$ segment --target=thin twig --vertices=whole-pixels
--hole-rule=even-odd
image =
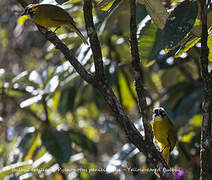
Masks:
[[[132,66],[134,71],[135,83],[136,91],[138,96],[138,100],[140,112],[143,118],[143,122],[145,135],[145,139],[149,141],[150,142],[152,142],[153,138],[152,130],[150,124],[150,118],[148,110],[148,105],[147,107],[146,99],[144,95],[145,91],[143,84],[144,84],[142,72],[142,69],[140,65],[140,60],[138,48],[137,33],[136,14],[136,9],[135,0],[131,0],[131,6],[130,4],[131,14],[130,24],[131,42],[130,40],[132,59]]]
[[[136,90],[138,97],[138,102],[140,110],[142,117],[144,127],[145,137],[145,142],[148,143],[149,147],[154,147],[153,140],[153,135],[150,123],[150,119],[147,105],[145,95],[144,97],[145,90],[143,86],[143,80],[142,69],[140,65],[140,59],[139,55],[137,38],[136,11],[136,0],[131,0],[130,5],[130,12],[131,16],[130,21],[130,32],[131,38],[130,42],[131,48],[132,62],[132,66],[134,70],[135,84]],[[160,175],[161,179],[174,179],[174,175],[170,172],[166,174],[167,173],[162,172],[159,167],[158,172]],[[162,158],[163,160],[162,160],[164,163],[164,160],[161,155],[156,149],[157,153],[157,158]],[[168,164],[165,163],[166,168]],[[158,163],[157,166],[155,167],[158,167]]]
[[[202,24],[201,45],[201,58],[200,56],[201,64],[201,74],[203,82],[203,95],[202,114],[203,116],[201,130],[201,140],[200,161],[201,170],[200,175],[200,179],[205,180],[207,180],[212,179],[212,162],[211,147],[210,143],[211,135],[212,110],[212,74],[208,69],[208,58],[209,50],[207,44],[208,35],[207,20],[207,14],[205,10],[206,4],[206,0],[200,0],[201,8],[201,20]]]
[[[59,166],[59,172],[63,178],[63,180],[67,180],[67,176],[66,175],[62,164],[58,162],[57,162]]]
[[[49,116],[47,103],[46,100],[47,102],[45,94],[42,98],[42,103],[44,111],[45,117],[45,123],[50,124],[49,120]]]
[[[99,42],[97,34],[95,30],[92,13],[92,1],[90,0],[84,0],[84,4],[83,8],[84,12],[84,16],[86,27],[87,32],[90,42],[91,48],[93,55],[95,67],[96,78],[101,81],[105,81],[105,74],[103,65],[101,49],[100,42]]]

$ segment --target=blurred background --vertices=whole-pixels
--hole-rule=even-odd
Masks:
[[[57,180],[66,179],[95,179],[109,180],[137,179],[152,180],[157,179],[154,173],[153,167],[146,159],[134,146],[128,143],[126,136],[118,126],[110,110],[97,90],[82,80],[70,64],[54,46],[44,38],[31,21],[19,16],[24,10],[17,1],[0,0],[0,118],[0,179],[53,179]],[[201,45],[197,40],[190,48],[182,48],[177,56],[166,54],[162,40],[163,32],[153,23],[144,6],[137,2],[137,14],[139,49],[141,60],[143,66],[144,86],[147,91],[145,95],[150,110],[157,106],[161,106],[165,108],[175,125],[178,132],[178,144],[171,154],[170,165],[177,172],[174,172],[176,179],[194,180],[199,178],[199,159],[202,93],[199,58]],[[131,65],[129,20],[130,16],[129,1],[108,1],[114,3],[104,10],[97,5],[100,1],[93,1],[94,8],[93,12],[95,25],[98,33],[102,49],[104,65],[108,81],[129,117],[136,125],[142,133],[142,121],[138,112],[137,97],[134,86],[133,71]],[[74,53],[77,58],[87,71],[94,73],[94,64],[91,50],[89,46],[82,44],[81,40],[69,29],[62,27],[55,32],[58,36]],[[83,4],[82,0],[62,1],[46,0],[39,3],[60,4],[74,19],[77,25],[85,37],[87,37],[83,14]],[[170,9],[175,7],[179,2],[175,0],[163,0],[163,5]],[[27,4],[33,1],[27,0]]]

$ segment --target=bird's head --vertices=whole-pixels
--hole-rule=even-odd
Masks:
[[[163,109],[165,108],[159,107],[157,109],[156,107],[153,111],[153,119],[157,117],[159,117],[163,119],[166,119],[168,116],[165,110]]]
[[[22,15],[23,17],[23,15],[27,15],[31,17],[32,18],[36,15],[36,11],[37,12],[35,7],[37,6],[34,4],[30,4],[27,6],[26,7]]]

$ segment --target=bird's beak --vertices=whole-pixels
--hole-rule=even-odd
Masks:
[[[21,15],[21,16],[26,15],[27,15],[27,10],[25,10]]]

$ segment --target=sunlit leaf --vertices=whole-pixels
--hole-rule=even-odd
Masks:
[[[43,81],[41,75],[38,71],[34,70],[29,74],[29,80],[41,86],[43,85]]]
[[[2,45],[5,49],[7,46],[9,41],[8,40],[8,30],[3,28],[1,28],[0,35],[1,47]]]
[[[110,160],[106,168],[106,171],[109,173],[116,171],[117,168],[126,161],[133,157],[135,155],[139,153],[139,150],[132,144],[127,143],[123,145],[120,151],[113,155],[113,156]],[[135,126],[139,131],[143,136],[144,134],[143,126],[142,119],[142,118],[138,118],[134,123]]]
[[[118,153],[114,154],[113,156],[110,160],[106,168],[106,171],[109,173],[116,171],[118,167],[122,165],[124,162],[125,161],[126,161],[132,157],[140,151],[132,144],[128,144],[130,143],[126,144],[125,144]]]
[[[189,122],[192,126],[201,127],[202,119],[202,115],[200,114],[196,114],[198,115],[193,116],[190,121],[191,122]]]
[[[129,1],[116,0],[112,0],[113,1],[112,5],[107,6],[104,11],[100,15],[100,23],[98,29],[99,30],[98,33],[101,34],[104,30],[107,24],[107,27],[109,26],[108,24],[113,23],[114,19],[112,19],[112,17],[116,17],[115,19],[119,18],[118,17],[118,16],[122,16],[122,17],[124,16],[124,12],[122,8],[119,9],[120,5],[126,4],[125,5],[129,3]],[[97,8],[100,8],[101,10],[101,3],[97,5]],[[103,0],[107,2],[111,1],[111,0],[110,0]],[[123,27],[124,25],[123,23],[119,23],[122,24]],[[104,9],[103,7],[102,11]],[[113,28],[111,27],[110,27],[111,29]]]
[[[36,135],[35,128],[33,127],[25,127],[24,129],[23,127],[22,133],[19,137],[19,142],[18,140],[17,149],[13,151],[14,155],[15,158],[16,155],[21,156],[18,158],[21,158],[25,156],[30,149],[32,145],[34,140],[35,140],[37,133]],[[19,153],[17,155],[16,153],[18,149]]]
[[[77,3],[83,1],[81,0],[68,0],[65,4],[64,2],[65,6],[67,4],[72,4]],[[63,1],[64,1],[65,0],[63,0]]]
[[[39,152],[35,158],[33,162],[33,165],[32,165],[34,169],[37,169],[43,167],[43,165],[47,166],[49,163],[53,164],[51,163],[55,162],[55,160],[52,155],[47,152],[46,148],[41,148]]]
[[[33,159],[33,155],[36,150],[40,145],[39,140],[40,142],[40,133],[36,135],[38,136],[35,137],[35,139],[33,139],[33,143],[29,149],[29,150],[24,158],[24,160],[28,160]]]
[[[171,0],[172,4],[174,2],[178,2],[180,0]]]
[[[31,98],[28,98],[28,99],[21,102],[20,105],[21,108],[24,108],[29,106],[40,101],[42,99],[42,95],[38,95]]]
[[[121,88],[120,90],[121,92],[122,99],[123,105],[129,109],[131,109],[135,106],[135,102],[132,96],[130,91],[129,90],[128,84],[127,84],[126,80],[122,74],[123,73],[119,73],[119,81]],[[133,82],[131,85],[133,86]]]
[[[198,6],[196,1],[190,2],[192,1],[185,1],[181,3],[173,10],[168,18],[164,28],[164,46],[167,48],[171,48],[177,45],[189,32],[193,26],[195,22],[198,12]]]
[[[142,64],[145,66],[148,66],[149,62],[150,61],[151,61],[155,58],[156,58],[158,51],[161,48],[155,46],[158,45],[161,47],[162,43],[158,44],[157,43],[159,33],[158,30],[157,26],[149,21],[146,25],[141,31],[139,34],[140,34],[139,41],[139,50]]]
[[[121,0],[102,0],[99,4],[98,2],[97,8],[99,8],[104,11],[110,11],[112,9],[112,5],[118,5],[118,2],[119,4]]]
[[[153,65],[156,61],[157,60],[152,60],[147,63],[143,65],[148,68],[149,67]]]
[[[183,136],[181,139],[182,142],[189,143],[191,140],[195,135],[195,133],[193,131]]]
[[[53,76],[49,82],[47,84],[44,90],[45,93],[53,93],[55,91],[59,84],[59,79],[58,75],[54,75],[56,76]]]
[[[182,54],[186,52],[196,44],[200,39],[201,38],[195,37],[193,38],[184,45],[177,53],[176,55],[175,53],[175,58],[177,58],[181,56]]]
[[[28,71],[24,71],[22,72],[16,76],[12,79],[12,83],[16,83],[20,81],[25,78],[28,74]]]
[[[161,1],[159,0],[137,0],[137,2],[141,2],[139,3],[144,4],[148,13],[151,17],[151,18],[157,26],[158,28],[163,29],[166,21],[168,17],[168,13],[166,9],[163,5]]]
[[[8,166],[6,166],[0,169],[0,178],[3,179],[4,179],[5,176],[11,175],[15,172],[19,173],[17,174],[22,174],[27,172],[31,170],[30,169],[32,164],[32,160],[28,160],[30,161],[17,162],[19,163],[12,164]]]
[[[209,54],[208,59],[211,63],[212,61],[212,32],[208,37],[208,39],[207,43],[209,50]]]

